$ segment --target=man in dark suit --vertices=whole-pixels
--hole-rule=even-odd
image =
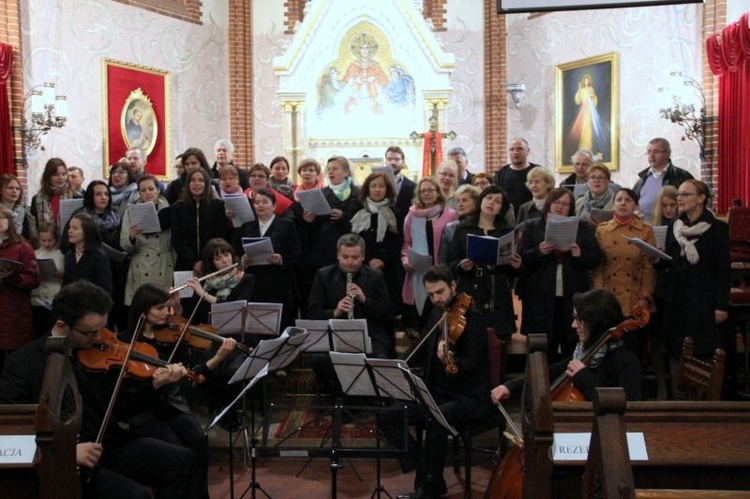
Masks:
[[[485,420],[491,416],[489,360],[486,327],[480,313],[472,307],[465,314],[466,324],[462,334],[448,349],[441,336],[443,313],[454,305],[457,297],[456,281],[450,268],[444,264],[429,268],[423,278],[426,291],[434,307],[422,336],[431,335],[416,353],[415,361],[421,362],[422,376],[434,399],[449,424],[460,431],[470,423]],[[448,430],[431,418],[426,408],[414,402],[399,402],[381,412],[380,426],[383,437],[397,449],[406,449],[406,454],[399,458],[403,473],[416,469],[415,493],[405,497],[424,499],[440,497],[446,493],[446,485],[443,475],[447,446]],[[404,405],[409,424],[424,424],[426,433],[421,450],[415,439],[410,436],[404,442]],[[455,373],[449,373],[446,368],[449,357],[458,369]]]
[[[458,169],[458,185],[471,184],[474,176],[468,169],[469,160],[464,149],[460,147],[454,147],[447,152],[447,159],[453,160],[456,164]]]
[[[190,476],[194,456],[190,449],[151,438],[136,437],[123,430],[113,422],[105,432],[103,444],[95,441],[113,389],[116,375],[86,371],[74,360],[73,369],[83,404],[82,422],[76,452],[76,463],[87,472],[82,473],[83,497],[104,498],[127,498],[146,499],[153,496],[147,486],[157,488],[157,497],[180,499],[194,496],[195,482]],[[100,339],[100,331],[106,324],[112,301],[105,290],[87,281],[80,280],[62,288],[53,300],[52,312],[55,322],[50,334],[54,336],[67,336],[73,349],[84,350],[90,348]],[[0,390],[0,403],[7,404],[37,403],[41,392],[47,354],[44,349],[48,334],[20,348],[7,358]],[[184,367],[172,365],[169,370],[163,368],[141,389],[124,394],[121,389],[118,399],[118,410],[125,406],[119,403],[125,396],[136,407],[146,399],[143,395],[148,392],[154,397],[159,397],[156,389],[175,380]]]
[[[400,233],[405,218],[412,203],[416,183],[405,176],[402,172],[404,165],[404,151],[398,146],[389,146],[385,153],[385,158],[386,164],[392,168],[396,182],[396,199],[395,203],[397,219],[399,223]]]

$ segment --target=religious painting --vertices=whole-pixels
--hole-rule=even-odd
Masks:
[[[377,27],[368,22],[361,22],[349,30],[344,36],[338,50],[337,58],[325,66],[317,81],[315,114],[318,121],[323,121],[322,128],[329,124],[333,129],[344,130],[347,135],[358,137],[378,136],[382,135],[372,127],[390,128],[390,135],[405,135],[414,128],[413,120],[406,119],[416,108],[416,83],[406,66],[394,58],[389,41]]]
[[[147,156],[147,172],[163,179],[168,179],[169,175],[170,150],[169,141],[169,75],[167,71],[106,59],[103,61],[104,157],[104,177],[108,177],[108,166],[116,162],[125,155],[129,149],[140,148]]]
[[[574,171],[571,156],[580,149],[586,149],[592,152],[596,161],[603,163],[612,171],[617,170],[619,161],[618,118],[619,89],[618,53],[610,53],[556,66],[556,172],[569,173]]]

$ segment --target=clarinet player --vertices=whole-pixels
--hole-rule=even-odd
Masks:
[[[364,265],[365,242],[358,234],[345,234],[337,240],[337,263],[317,270],[309,298],[309,318],[314,320],[343,319],[366,319],[373,352],[367,356],[379,358],[391,358],[394,352],[393,309],[382,272]],[[332,367],[328,353],[312,354],[311,361],[312,367],[323,383],[324,388],[329,388],[336,395],[341,395],[341,390]]]

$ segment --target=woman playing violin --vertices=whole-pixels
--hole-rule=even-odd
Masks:
[[[575,294],[573,298],[573,325],[579,340],[572,355],[549,366],[550,379],[554,379],[564,373],[583,394],[587,400],[592,400],[596,387],[623,387],[628,401],[632,401],[641,399],[641,370],[637,356],[626,344],[623,338],[610,340],[595,352],[587,366],[581,360],[586,352],[609,330],[622,322],[623,317],[619,302],[611,292],[600,289]],[[496,387],[491,392],[492,402],[497,403],[512,396],[516,397],[520,396],[524,379],[518,378]]]
[[[208,498],[207,474],[208,470],[208,441],[197,420],[190,410],[184,397],[176,383],[162,389],[162,397],[159,403],[146,406],[144,411],[129,420],[131,431],[141,436],[154,438],[190,448],[195,453],[195,465],[193,471],[198,478],[199,497]],[[159,353],[159,357],[170,362],[187,362],[192,358],[185,344],[178,345],[174,359],[169,359],[176,345],[160,345],[155,339],[155,328],[166,323],[170,313],[170,296],[167,290],[152,284],[144,284],[135,293],[130,310],[128,329],[119,335],[122,341],[130,341],[141,315],[145,315],[145,321],[137,340],[153,344]],[[227,337],[218,349],[208,361],[193,365],[192,371],[198,374],[207,374],[218,366],[236,346],[236,340]]]

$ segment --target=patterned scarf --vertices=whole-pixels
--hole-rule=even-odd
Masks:
[[[94,209],[84,208],[81,210],[88,214],[96,223],[99,228],[102,232],[114,230],[120,226],[121,222],[120,214],[115,210],[111,208],[100,214],[95,213]]]
[[[239,272],[235,271],[212,278],[208,280],[205,287],[207,292],[215,296],[218,302],[222,302],[225,301],[231,292],[239,283],[243,277],[243,273]]]
[[[351,177],[347,177],[344,182],[338,185],[329,184],[329,187],[336,197],[341,201],[348,199],[351,193],[351,189],[352,181]]]
[[[389,199],[384,199],[378,203],[367,197],[364,208],[356,213],[351,221],[351,232],[358,234],[370,229],[371,224],[372,214],[378,214],[376,242],[382,242],[386,234],[386,229],[396,234],[397,230],[396,219],[392,210],[389,206]]]
[[[612,340],[606,343],[595,352],[588,365],[589,369],[594,369],[598,367],[606,356],[611,352],[623,346],[624,344],[624,340],[620,339],[618,340]],[[573,360],[582,360],[587,352],[584,351],[583,342],[578,342],[575,348],[573,355]]]
[[[603,195],[599,198],[594,198],[590,190],[585,193],[583,197],[583,206],[588,208],[589,212],[592,208],[603,209],[608,205],[613,198],[614,194],[613,190],[608,188]]]

